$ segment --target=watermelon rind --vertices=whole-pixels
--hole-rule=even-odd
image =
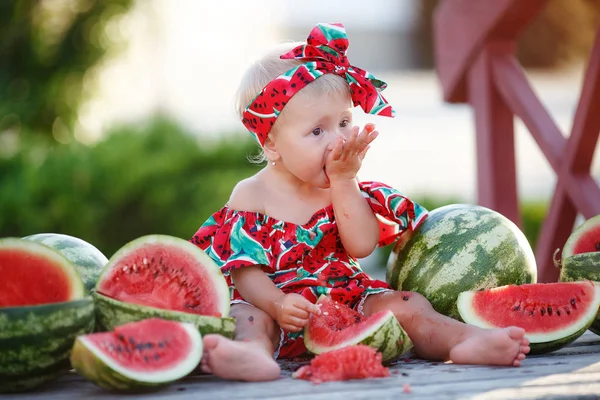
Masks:
[[[550,333],[542,334],[533,334],[525,333],[530,342],[530,354],[542,354],[557,350],[571,343],[581,336],[591,325],[598,315],[600,308],[600,284],[594,281],[594,296],[586,313],[568,327]],[[457,301],[459,311],[464,322],[482,328],[492,329],[498,327],[490,324],[474,312],[472,305],[476,291],[468,291],[460,294]]]
[[[96,321],[97,331],[108,331],[113,330],[116,326],[155,317],[181,322],[185,322],[193,324],[199,331],[203,335],[214,333],[219,334],[228,338],[233,338],[235,327],[235,319],[231,317],[224,317],[222,318],[162,309],[119,301],[95,292],[92,295],[96,304]]]
[[[563,259],[563,265],[559,277],[559,281],[566,282],[589,280],[600,282],[600,252],[591,252],[578,254]],[[588,329],[598,335],[600,335],[600,314]]]
[[[334,345],[323,345],[318,343],[318,339],[311,336],[308,326],[304,327],[304,342],[308,351],[314,354],[321,354],[325,352],[339,349],[353,345],[364,344],[376,349],[382,354],[382,361],[390,361],[408,352],[413,349],[413,343],[403,329],[391,310],[379,315],[378,319],[374,316],[369,319],[370,325],[363,330],[347,340],[338,342]]]
[[[50,262],[59,267],[65,274],[70,283],[70,287],[71,291],[68,300],[73,300],[80,299],[86,296],[85,289],[80,274],[72,263],[63,255],[59,252],[42,244],[17,238],[4,238],[0,240],[0,250],[6,249],[17,250],[37,255],[46,258]]]
[[[191,349],[175,367],[158,370],[154,372],[138,372],[124,367],[113,361],[110,356],[101,351],[94,343],[85,336],[81,336],[76,339],[71,356],[71,362],[75,370],[81,375],[105,389],[121,391],[129,391],[162,386],[169,384],[187,375],[197,367],[203,354],[203,342],[200,334],[194,325],[187,323],[180,323],[181,328],[187,332],[191,341]]]
[[[574,248],[584,234],[588,232],[591,229],[598,227],[600,224],[600,214],[587,220],[576,228],[571,234],[565,243],[562,252],[561,257],[563,261],[573,255]]]
[[[172,236],[156,234],[157,235],[149,235],[140,237],[130,242],[121,248],[110,258],[108,263],[103,270],[96,286],[96,290],[102,287],[103,281],[106,277],[110,276],[110,272],[114,266],[118,264],[120,260],[139,249],[156,244],[160,244],[175,247],[193,256],[203,266],[209,277],[218,300],[218,311],[223,318],[229,316],[230,308],[230,295],[227,283],[220,269],[212,259],[201,249],[187,240]]]
[[[456,307],[456,300],[460,292],[471,290],[479,290],[512,284],[536,283],[537,279],[537,269],[534,253],[524,234],[513,222],[499,213],[482,206],[466,204],[452,204],[432,210],[426,220],[414,231],[407,231],[398,241],[390,255],[387,266],[386,279],[389,285],[397,290],[418,292],[427,298],[436,311],[460,321],[460,315]]]
[[[0,308],[0,393],[27,391],[53,380],[65,373],[70,369],[69,357],[76,337],[94,331],[94,304],[91,296],[86,298],[65,302],[32,306]]]
[[[56,250],[68,259],[76,268],[80,275],[85,287],[88,292],[92,290],[95,286],[102,270],[108,262],[107,257],[93,245],[79,238],[64,234],[52,233],[41,233],[24,237],[23,239],[40,243]]]

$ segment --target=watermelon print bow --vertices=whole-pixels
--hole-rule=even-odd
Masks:
[[[244,110],[242,121],[262,147],[270,130],[281,111],[291,97],[314,80],[327,73],[332,73],[342,77],[346,80],[351,90],[351,95],[354,106],[360,106],[366,113],[390,117],[396,113],[380,92],[387,87],[386,83],[376,78],[369,72],[349,64],[346,52],[349,44],[344,26],[340,23],[318,24],[313,28],[308,37],[305,45],[301,45],[280,56],[281,59],[295,59],[307,62],[293,68],[269,82],[263,89]]]

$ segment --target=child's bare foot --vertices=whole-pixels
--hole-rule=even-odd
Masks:
[[[530,349],[528,339],[524,337],[525,332],[522,328],[514,327],[510,327],[502,329],[482,330],[475,331],[463,341],[452,348],[450,352],[450,359],[455,363],[462,364],[512,365],[518,367],[525,358]]]
[[[210,373],[224,379],[248,381],[269,381],[277,379],[280,374],[280,368],[276,361],[260,346],[256,343],[250,342],[234,341],[219,335],[212,334],[204,336],[203,340],[204,346],[204,352],[200,366],[203,372]]]

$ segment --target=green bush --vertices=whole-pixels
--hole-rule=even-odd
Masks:
[[[189,239],[206,219],[225,204],[235,184],[258,171],[260,167],[248,162],[247,157],[256,152],[256,146],[250,136],[225,135],[232,139],[215,141],[199,140],[181,127],[165,119],[158,118],[145,125],[125,126],[110,132],[104,140],[91,147],[79,144],[59,145],[50,142],[42,135],[24,135],[16,151],[10,154],[0,151],[0,237],[13,236],[19,237],[42,232],[59,232],[79,237],[95,245],[108,256],[129,241],[146,234],[161,233]],[[545,204],[526,203],[522,208],[525,234],[534,246],[546,211]],[[430,210],[443,205],[461,202],[455,198],[413,198]],[[386,261],[392,246],[388,245],[382,253]]]
[[[203,144],[176,125],[161,118],[145,126],[123,127],[110,133],[105,140],[92,147],[80,145],[51,146],[41,138],[28,138],[16,155],[6,159],[0,159],[0,209],[0,236],[22,236],[43,232],[58,232],[77,236],[95,245],[108,256],[130,240],[146,234],[159,233],[189,238],[204,221],[228,200],[231,190],[238,181],[255,173],[259,167],[248,162],[246,157],[257,150],[250,136],[241,140],[222,141]]]

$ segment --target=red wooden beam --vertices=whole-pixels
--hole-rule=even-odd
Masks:
[[[451,102],[467,102],[466,78],[468,70],[486,42],[498,39],[507,40],[514,40],[530,22],[543,8],[549,0],[496,0],[492,1],[454,0],[442,0],[434,12],[434,53],[437,71],[443,91],[444,100]]]
[[[600,213],[600,189],[590,174],[592,160],[600,132],[600,114],[598,110],[600,103],[600,29],[599,27],[586,73],[583,82],[580,98],[574,120],[572,131],[565,147],[564,162],[558,174],[558,183],[552,202],[549,214],[544,223],[536,251],[538,270],[538,281],[543,282],[557,281],[559,270],[553,267],[552,256],[555,249],[562,249],[572,230],[578,209],[585,217],[589,218]]]
[[[476,131],[478,204],[496,210],[511,220],[516,224],[520,225],[517,190],[513,115],[500,96],[493,82],[492,62],[497,55],[510,54],[514,51],[514,44],[511,40],[487,44],[477,57],[468,75],[469,101],[474,110]]]

